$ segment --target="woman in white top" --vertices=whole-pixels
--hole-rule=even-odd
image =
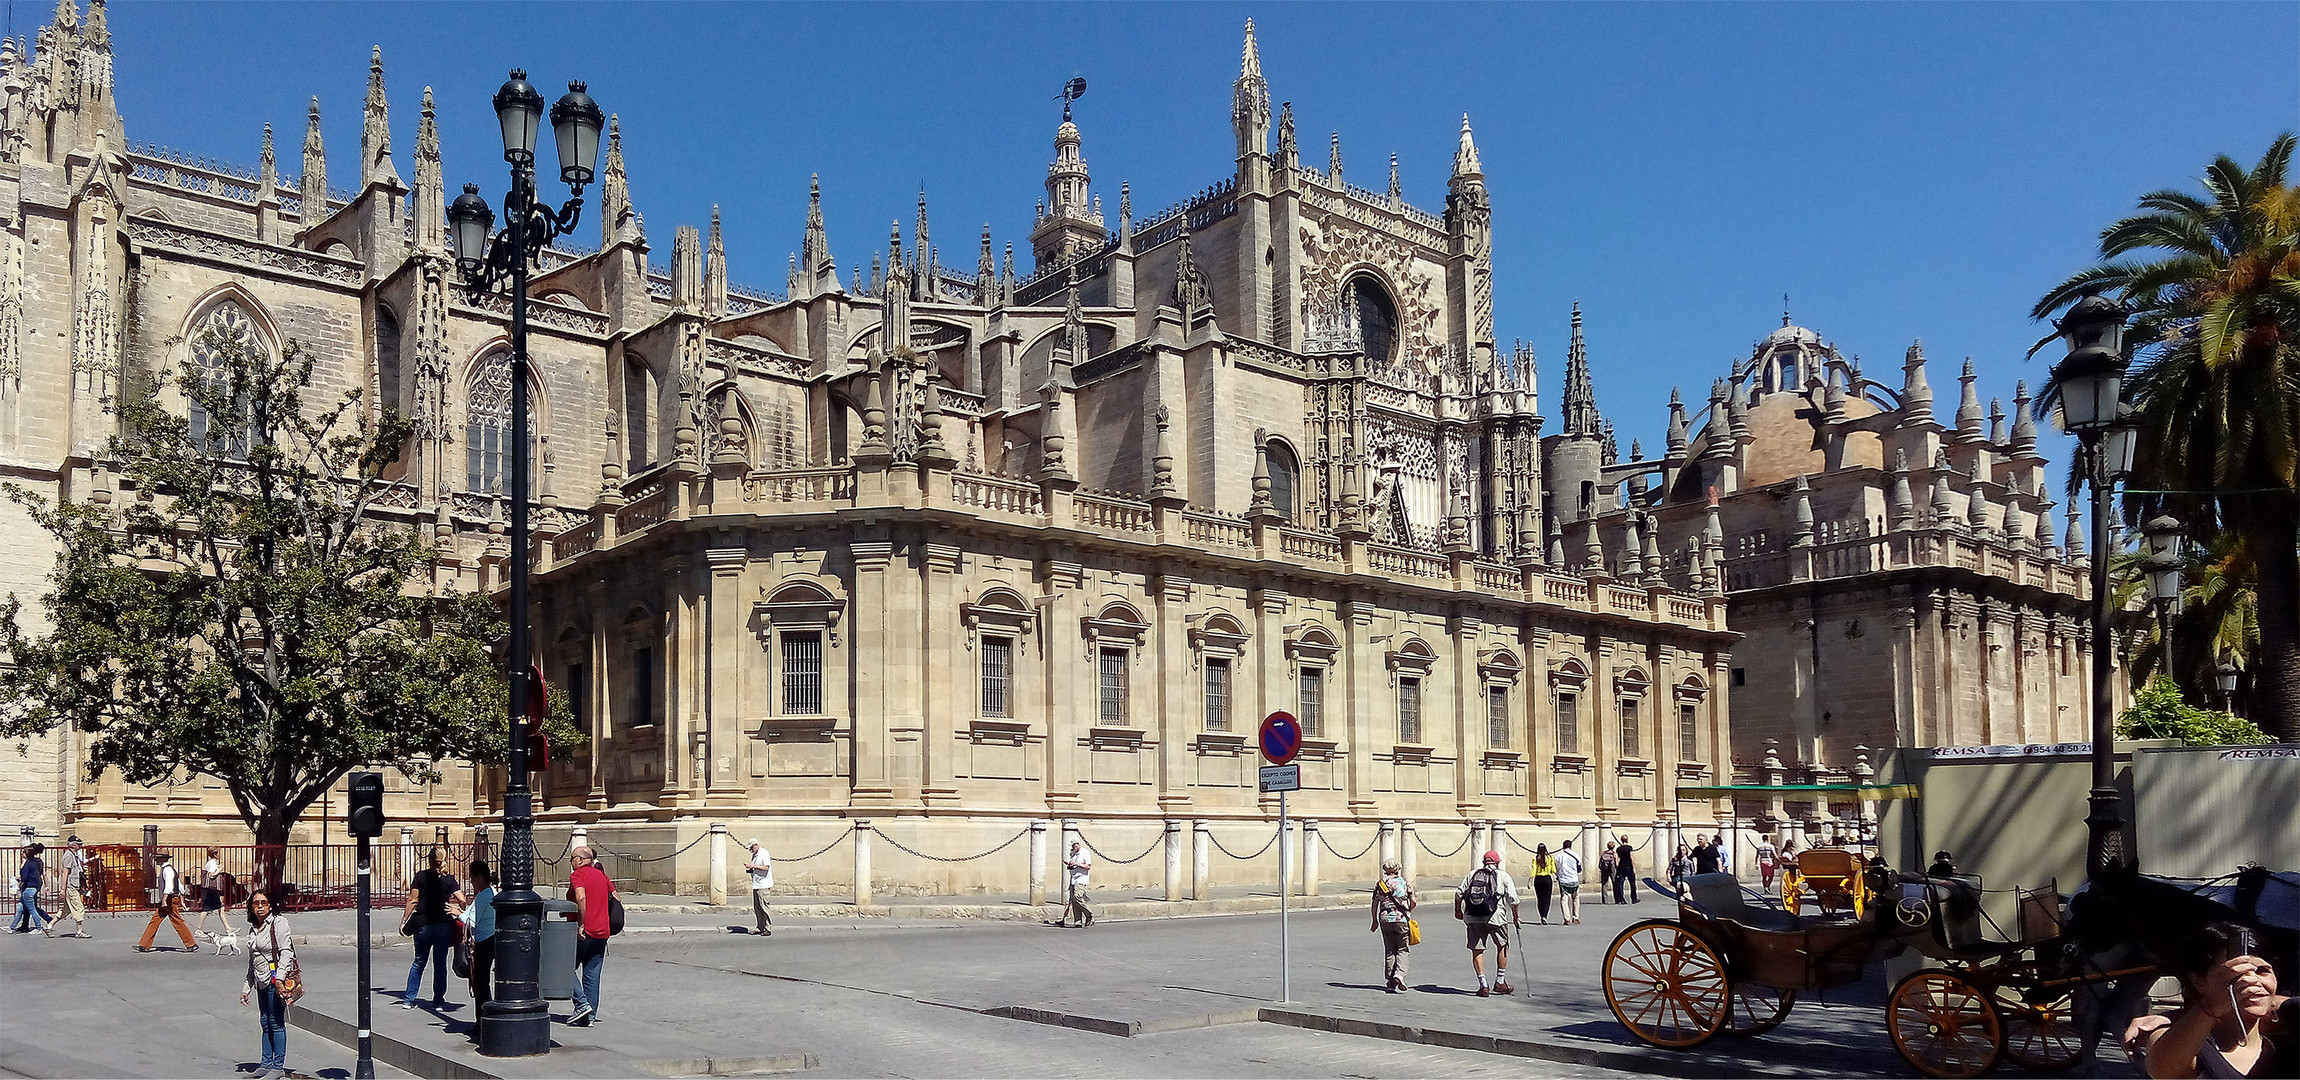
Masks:
[[[292,944],[292,932],[283,916],[273,915],[270,896],[261,888],[250,891],[246,910],[249,926],[246,943],[248,962],[246,981],[240,999],[243,1005],[250,1003],[252,995],[259,1010],[262,1050],[261,1071],[255,1080],[278,1080],[288,1075],[286,1064],[286,1010],[292,999],[282,993],[281,983],[289,983],[295,996],[300,996],[300,975]]]
[[[224,876],[220,862],[220,848],[209,848],[202,871],[199,913],[193,925],[196,935],[212,941],[216,937],[205,928],[210,913],[216,915],[226,937],[232,933],[224,892]]]

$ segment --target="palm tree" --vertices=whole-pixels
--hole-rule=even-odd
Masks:
[[[2126,340],[2133,367],[2126,384],[2142,432],[2129,512],[2135,520],[2161,506],[2180,516],[2200,543],[2226,530],[2243,537],[2256,578],[2258,643],[2253,700],[2263,726],[2285,741],[2300,740],[2300,451],[2300,192],[2286,180],[2296,140],[2287,132],[2249,169],[2222,155],[2204,171],[2202,196],[2175,190],[2152,191],[2139,200],[2140,213],[2116,222],[2100,234],[2101,263],[2070,277],[2037,302],[2031,316],[2042,319],[2092,293],[2114,291],[2135,316]]]

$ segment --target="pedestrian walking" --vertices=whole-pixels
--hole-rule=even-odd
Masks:
[[[773,886],[773,870],[771,856],[761,840],[755,837],[749,840],[750,857],[746,865],[750,880],[757,936],[772,936],[769,907],[769,894]]]
[[[245,905],[248,927],[246,941],[247,973],[240,1000],[244,1006],[253,1002],[258,1007],[261,1036],[261,1071],[255,1080],[277,1080],[290,1075],[286,1062],[287,1008],[303,994],[300,967],[293,950],[293,933],[284,915],[274,914],[268,892],[260,887],[250,891]]]
[[[195,937],[212,941],[217,937],[206,928],[209,915],[216,915],[225,935],[230,935],[232,930],[225,904],[225,875],[220,861],[221,849],[210,847],[207,851],[200,878],[199,912],[193,924]]]
[[[462,905],[463,919],[471,940],[468,983],[472,998],[475,1024],[484,1020],[483,1008],[492,998],[492,972],[495,949],[496,918],[493,903],[497,890],[489,864],[484,861],[475,861],[470,864],[465,890],[456,897]]]
[[[1761,876],[1763,890],[1772,891],[1777,865],[1777,851],[1770,838],[1760,836],[1755,849],[1755,855]]]
[[[1713,849],[1716,856],[1718,872],[1727,873],[1732,873],[1732,861],[1730,847],[1722,835],[1713,834],[1711,840]]]
[[[1718,850],[1713,841],[1697,837],[1692,853],[1695,874],[1718,874],[1720,863]]]
[[[1533,857],[1530,874],[1536,897],[1538,923],[1544,925],[1548,924],[1553,892],[1556,884],[1556,858],[1550,853],[1546,843],[1539,843]]]
[[[414,952],[400,1008],[416,1009],[422,974],[428,961],[433,971],[432,1007],[438,1008],[446,1006],[445,990],[450,972],[448,954],[458,938],[459,925],[450,904],[461,890],[457,880],[443,870],[443,852],[436,844],[427,854],[427,865],[410,879],[407,888],[408,897],[403,912],[402,932],[413,938]]]
[[[1625,884],[1629,903],[1641,903],[1637,886],[1634,848],[1625,838],[1621,838],[1615,850],[1613,885],[1613,902],[1619,904],[1624,902],[1622,896]]]
[[[83,939],[88,936],[85,931],[86,912],[85,899],[88,859],[80,838],[75,834],[68,838],[68,844],[62,863],[64,878],[64,910],[59,922],[65,917],[75,922],[75,930],[70,936]]]
[[[1502,867],[1499,852],[1489,851],[1484,854],[1481,866],[1465,877],[1458,887],[1455,899],[1455,917],[1465,923],[1473,970],[1478,980],[1477,996],[1488,996],[1493,993],[1512,994],[1515,988],[1508,982],[1507,966],[1511,927],[1518,921],[1519,898],[1513,880]],[[1483,963],[1483,956],[1488,943],[1496,948],[1494,979],[1489,989]]]
[[[154,854],[155,868],[154,912],[136,948],[140,952],[151,952],[153,941],[163,921],[167,921],[180,936],[186,953],[197,952],[197,943],[181,915],[182,883],[167,852]]]
[[[1080,841],[1073,841],[1064,862],[1068,900],[1063,917],[1056,925],[1075,925],[1082,928],[1091,925],[1094,915],[1087,903],[1086,893],[1093,857]]]
[[[1691,870],[1693,858],[1690,846],[1680,842],[1670,860],[1669,873],[1672,887],[1680,891],[1684,888],[1685,881]]]
[[[45,849],[43,844],[35,842],[25,848],[17,881],[19,901],[15,921],[10,928],[13,933],[31,933],[36,931],[46,936],[53,937],[53,927],[46,914],[39,908],[39,894],[44,884],[45,866],[41,856]]]
[[[1581,923],[1579,897],[1583,868],[1579,857],[1572,851],[1573,841],[1565,840],[1556,856],[1556,875],[1561,904],[1561,921],[1563,925],[1577,925]]]
[[[613,931],[610,909],[613,902],[613,886],[597,862],[593,850],[587,846],[574,848],[570,856],[575,866],[570,876],[570,891],[578,909],[575,914],[580,923],[576,952],[578,979],[574,991],[574,1009],[568,1022],[570,1026],[587,1027],[599,1023],[601,984],[608,940]]]
[[[1404,991],[1411,945],[1418,927],[1410,914],[1419,903],[1411,883],[1403,878],[1400,864],[1395,860],[1387,860],[1381,867],[1382,876],[1375,886],[1372,905],[1373,929],[1381,934],[1384,948],[1384,975],[1386,992],[1395,993]]]
[[[1598,841],[1599,850],[1598,863],[1600,881],[1597,893],[1601,904],[1608,902],[1607,897],[1612,890],[1617,868],[1617,856],[1615,846],[1601,836]]]

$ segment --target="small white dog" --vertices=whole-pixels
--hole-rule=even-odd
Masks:
[[[211,935],[211,941],[215,944],[217,955],[239,953],[240,940],[238,936],[228,932],[218,935]]]

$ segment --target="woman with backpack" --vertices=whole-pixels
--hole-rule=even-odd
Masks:
[[[457,913],[450,904],[461,888],[454,877],[443,871],[443,852],[435,845],[429,852],[426,868],[417,872],[409,882],[402,930],[414,939],[414,955],[400,1008],[416,1008],[421,979],[428,958],[433,968],[433,1008],[443,1007],[450,969],[448,954],[457,939],[460,926]]]
[[[1616,873],[1615,848],[1612,843],[1601,836],[1598,842],[1599,848],[1598,868],[1600,877],[1598,893],[1600,903],[1607,903],[1607,893],[1612,889]]]
[[[1549,922],[1552,895],[1556,882],[1556,861],[1545,842],[1536,846],[1530,873],[1536,895],[1538,923],[1545,925]]]
[[[1372,909],[1373,929],[1381,933],[1383,938],[1385,990],[1390,993],[1403,992],[1412,939],[1417,927],[1410,914],[1419,903],[1411,884],[1403,878],[1400,864],[1394,859],[1382,864],[1382,876],[1375,886]]]

